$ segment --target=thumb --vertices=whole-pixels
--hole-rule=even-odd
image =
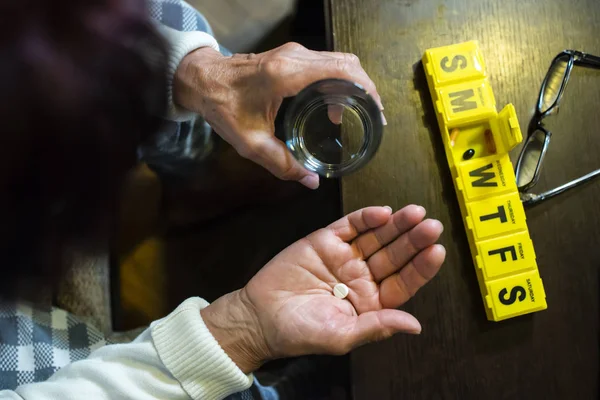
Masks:
[[[418,320],[410,314],[403,311],[390,309],[383,309],[385,310],[367,312],[359,315],[356,320],[355,329],[347,336],[351,342],[349,344],[351,348],[355,348],[367,343],[379,341],[386,339],[397,333],[419,334],[422,328]]]
[[[294,180],[299,182],[310,189],[317,189],[319,186],[319,178],[318,174],[307,170],[296,160],[287,148],[284,143],[271,134],[265,133],[256,133],[250,136],[252,138],[251,142],[246,144],[243,149],[238,149],[239,154],[251,160],[260,165],[277,177],[283,180]]]
[[[344,106],[336,104],[332,105],[328,105],[328,116],[330,120],[333,124],[338,125],[342,124],[343,120],[343,118]]]

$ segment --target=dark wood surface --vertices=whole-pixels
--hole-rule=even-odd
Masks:
[[[536,251],[549,307],[546,311],[498,323],[487,322],[452,183],[420,60],[425,49],[474,39],[479,40],[499,109],[510,102],[515,105],[523,131],[527,127],[542,80],[554,55],[568,47],[600,55],[600,3],[596,0],[456,0],[452,1],[400,0],[329,0],[334,50],[357,53],[381,93],[389,122],[381,150],[371,164],[358,173],[342,180],[344,212],[370,205],[389,205],[397,208],[413,202],[426,206],[429,216],[440,219],[446,227],[442,240],[448,251],[447,261],[438,277],[404,308],[418,316],[424,327],[420,337],[398,336],[385,342],[366,346],[352,354],[353,391],[356,399],[595,399],[599,398],[599,340],[600,180],[527,211],[528,223]],[[549,188],[600,166],[600,71],[574,69],[559,115],[551,118],[546,125],[555,133],[537,190]],[[511,155],[515,162],[518,150]]]

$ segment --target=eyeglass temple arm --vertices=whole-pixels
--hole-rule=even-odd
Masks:
[[[596,177],[600,176],[600,169],[599,169],[567,183],[556,188],[543,193],[537,195],[533,194],[529,195],[526,200],[523,201],[523,205],[526,207],[530,207],[535,205],[547,199],[551,198],[568,190],[574,187],[587,182],[591,180]]]
[[[600,68],[600,57],[585,53],[584,53],[579,62],[579,63],[586,64],[594,66],[598,68]]]

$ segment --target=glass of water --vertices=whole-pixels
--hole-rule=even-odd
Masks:
[[[372,159],[380,146],[383,134],[383,123],[380,109],[372,97],[359,85],[350,81],[335,79],[328,79],[313,83],[292,99],[284,118],[285,140],[288,148],[300,163],[306,168],[326,178],[334,178],[347,175],[360,169]]]

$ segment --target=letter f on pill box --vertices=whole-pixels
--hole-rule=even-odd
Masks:
[[[514,107],[509,103],[499,114],[496,109],[495,99],[487,74],[483,57],[476,41],[463,43],[426,50],[423,59],[423,64],[441,132],[447,160],[453,179],[457,199],[459,203],[487,317],[490,320],[497,321],[547,309],[545,292],[538,270],[534,249],[529,234],[524,210],[518,191],[509,152],[523,140]]]

